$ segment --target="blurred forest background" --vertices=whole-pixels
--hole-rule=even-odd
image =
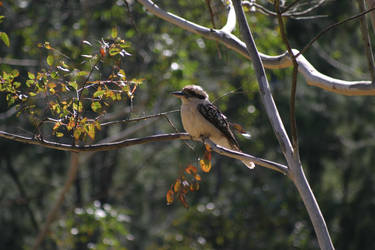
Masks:
[[[187,197],[190,206],[187,210],[179,202],[167,207],[165,197],[166,193],[183,168],[189,164],[199,165],[197,158],[203,153],[202,144],[190,142],[195,147],[193,151],[180,140],[163,143],[153,143],[105,152],[80,154],[80,163],[78,177],[69,193],[43,245],[45,249],[318,249],[316,237],[304,206],[293,185],[285,176],[261,167],[250,172],[239,162],[213,153],[213,170],[208,174],[202,174],[201,188]],[[251,140],[239,136],[241,148],[252,155],[283,163],[283,157],[261,104],[255,77],[249,73],[252,69],[251,63],[223,46],[187,32],[147,13],[141,5],[134,1],[83,0],[57,1],[6,0],[1,2],[0,13],[5,19],[0,28],[10,36],[10,47],[0,45],[0,71],[8,71],[17,68],[23,76],[46,67],[46,53],[36,45],[47,41],[79,64],[83,48],[82,41],[87,40],[97,47],[101,38],[110,37],[112,27],[117,27],[119,35],[131,44],[129,51],[132,55],[123,59],[128,78],[143,78],[145,82],[137,88],[132,105],[127,101],[112,107],[108,115],[113,121],[179,109],[180,103],[168,93],[189,84],[199,84],[208,90],[211,98],[232,121],[242,124],[252,135]],[[298,78],[296,114],[303,166],[327,223],[336,249],[374,249],[375,194],[374,143],[375,101],[373,97],[346,97],[308,86],[302,78]],[[70,158],[70,153],[0,139],[0,249],[28,249],[32,245],[65,180]],[[369,80],[358,19],[337,27],[320,38],[304,55],[322,73],[345,80]],[[302,49],[322,28],[360,12],[356,0],[328,1],[309,15],[326,15],[317,19],[287,19],[287,32],[293,48]],[[280,38],[276,18],[248,11],[247,16],[259,50],[265,54],[276,55],[286,50]],[[120,124],[104,127],[97,133],[96,142],[108,138],[124,139],[163,133],[176,132],[165,119],[150,119],[134,124]],[[211,17],[206,1],[165,0],[156,2],[163,8],[202,25],[212,27]],[[284,122],[288,128],[289,99],[292,69],[284,70],[267,70],[274,97]],[[26,117],[18,117],[2,95],[0,99],[0,129],[29,135],[33,129]],[[215,12],[215,22],[218,28],[225,23],[226,13],[220,0],[211,0],[211,5]],[[178,111],[168,116],[179,130],[183,132]],[[272,5],[267,1],[256,1],[271,9]]]

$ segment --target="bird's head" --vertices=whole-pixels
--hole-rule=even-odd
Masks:
[[[208,98],[208,94],[203,90],[201,86],[195,85],[187,85],[180,91],[172,92],[173,95],[179,98],[181,98],[183,102],[195,100],[207,100]]]

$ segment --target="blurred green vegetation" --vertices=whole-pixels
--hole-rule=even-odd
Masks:
[[[43,245],[44,249],[317,249],[316,237],[306,211],[292,183],[283,175],[258,167],[250,173],[240,162],[213,154],[213,170],[208,174],[202,174],[201,189],[187,197],[191,208],[185,209],[179,202],[166,207],[165,195],[182,168],[190,164],[198,165],[198,158],[203,152],[201,144],[187,142],[195,147],[193,151],[179,140],[165,143],[155,143],[106,152],[81,154],[78,178],[66,198],[58,217]],[[262,106],[250,62],[221,45],[180,29],[145,12],[141,5],[134,1],[83,0],[79,1],[47,1],[12,0],[1,1],[0,14],[6,17],[0,25],[0,31],[7,33],[10,40],[10,48],[0,42],[0,71],[17,69],[26,80],[28,72],[36,72],[47,65],[45,52],[36,46],[47,41],[77,64],[82,60],[81,55],[87,52],[81,41],[87,40],[97,47],[102,38],[109,37],[113,27],[117,27],[119,35],[131,44],[130,55],[123,62],[128,78],[145,78],[144,83],[137,90],[132,104],[127,101],[112,107],[105,118],[111,120],[124,119],[178,109],[180,103],[168,94],[187,84],[199,84],[209,91],[210,97],[232,121],[242,124],[252,135],[251,140],[239,137],[242,150],[269,160],[284,162],[283,158]],[[336,249],[375,249],[373,241],[375,213],[374,132],[373,125],[375,118],[374,97],[345,97],[307,86],[303,78],[299,78],[297,93],[297,118],[301,158],[309,180],[324,215]],[[1,139],[0,150],[0,246],[5,249],[28,249],[32,244],[64,182],[69,163],[68,153]],[[338,27],[318,40],[319,48],[311,47],[305,56],[320,72],[342,79],[366,80],[366,62],[360,40],[359,23],[355,21]],[[312,37],[329,24],[341,20],[359,12],[352,0],[328,1],[311,15],[326,14],[328,17],[287,21],[288,36],[294,48],[301,49]],[[103,128],[96,136],[96,143],[108,138],[123,139],[175,131],[165,119],[143,121],[136,124],[118,124]],[[283,52],[285,48],[280,39],[275,18],[255,13],[248,13],[249,22],[260,51],[273,55]],[[212,27],[211,18],[205,1],[164,0],[157,2],[161,7],[202,25]],[[283,120],[288,130],[289,94],[292,72],[288,70],[267,70],[274,96]],[[34,129],[27,116],[16,117],[16,112],[5,102],[5,95],[0,95],[0,130],[32,135]],[[212,0],[216,26],[220,27],[225,21],[225,10],[220,0]],[[324,56],[333,57],[351,70],[337,68],[328,63]],[[182,132],[179,114],[168,115],[173,124]],[[264,1],[259,1],[269,7],[273,7]]]

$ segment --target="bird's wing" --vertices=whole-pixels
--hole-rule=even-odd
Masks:
[[[220,131],[223,133],[230,143],[234,145],[239,149],[239,145],[233,133],[230,128],[229,121],[228,123],[227,119],[224,114],[222,114],[220,110],[216,107],[210,103],[206,103],[202,104],[202,103],[197,106],[198,110],[202,115],[205,119],[206,119],[212,124]]]

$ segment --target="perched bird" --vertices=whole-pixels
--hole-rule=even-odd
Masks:
[[[171,93],[182,100],[181,113],[182,124],[185,130],[194,138],[199,138],[203,136],[208,138],[216,144],[235,151],[240,151],[239,145],[232,131],[225,115],[223,115],[221,111],[210,102],[208,94],[198,85],[189,85],[184,87],[181,91],[178,91]],[[249,161],[243,161],[244,164],[251,169],[255,166],[253,162]]]

